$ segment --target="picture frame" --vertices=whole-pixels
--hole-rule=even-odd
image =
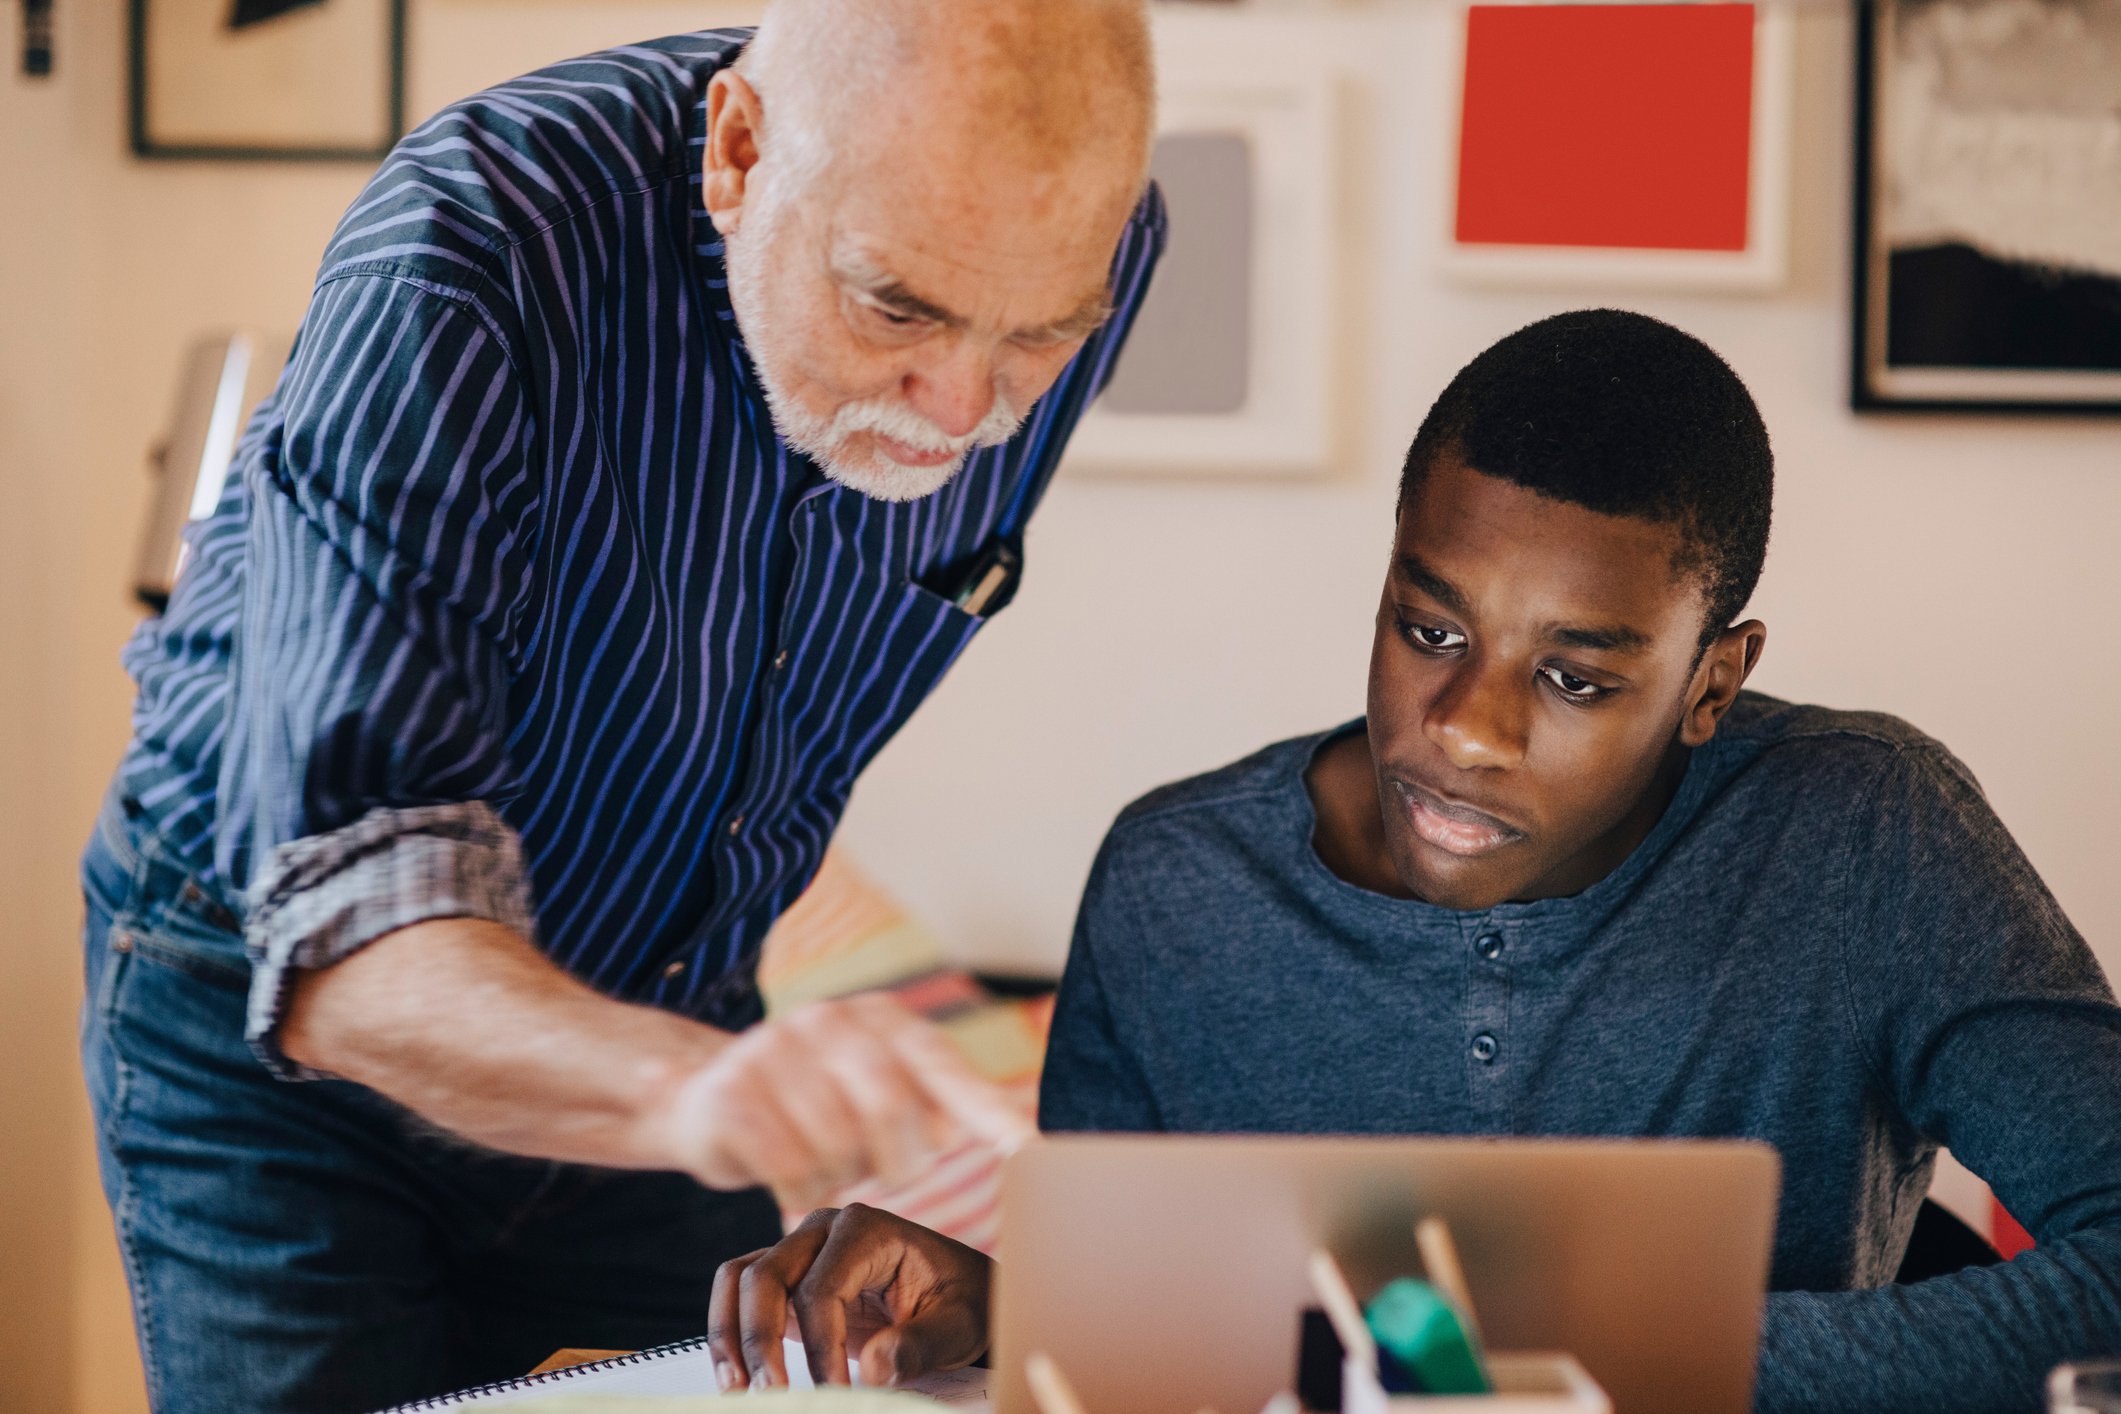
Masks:
[[[1648,4],[1512,3],[1462,6],[1456,115],[1442,201],[1441,270],[1452,281],[1477,286],[1640,289],[1769,293],[1788,278],[1795,24],[1789,6],[1768,0],[1755,4],[1652,3]],[[1724,140],[1719,147],[1698,139],[1657,167],[1659,139],[1695,126],[1663,119],[1640,95],[1667,81],[1674,104],[1709,104]],[[1709,188],[1723,193],[1723,207],[1676,231],[1606,218],[1593,182],[1607,181],[1615,212],[1664,213]],[[1710,51],[1720,47],[1723,63],[1738,63],[1744,90],[1703,66]],[[1596,123],[1625,115],[1641,128],[1601,144]],[[1689,31],[1749,10],[1751,22],[1702,37]],[[1599,96],[1613,85],[1632,89],[1638,101],[1615,105]],[[1607,175],[1600,160],[1632,158]]]
[[[2004,24],[1982,24],[1988,0],[1859,0],[1857,12],[1850,404],[1862,412],[2061,414],[2121,414],[2121,180],[2098,155],[2121,144],[2121,113],[2077,101],[2084,86],[2121,84],[2121,72],[2081,73],[2086,56],[2121,53],[2121,0],[2019,5]],[[2085,43],[2085,24],[2101,27],[2101,42]]]
[[[129,0],[129,136],[134,155],[153,160],[337,161],[376,162],[404,134],[406,0],[245,0],[233,11],[230,0]],[[242,26],[231,17],[254,11]]]
[[[1085,414],[1072,437],[1064,466],[1074,474],[1260,477],[1315,477],[1331,469],[1336,353],[1335,172],[1338,166],[1336,77],[1324,50],[1271,43],[1280,22],[1239,12],[1157,16],[1160,67],[1159,144],[1153,169],[1171,209],[1171,244],[1151,281],[1150,291],[1105,393]]]

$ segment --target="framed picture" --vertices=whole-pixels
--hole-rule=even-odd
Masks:
[[[148,158],[375,161],[403,134],[405,0],[130,0],[130,121],[133,152]]]
[[[1160,132],[1151,170],[1170,209],[1170,242],[1109,386],[1079,424],[1066,457],[1071,471],[1272,476],[1321,474],[1332,464],[1331,414],[1334,356],[1333,171],[1337,165],[1333,80],[1323,61],[1312,63],[1253,32],[1262,19],[1241,13],[1159,16]]]
[[[1852,404],[1859,409],[2121,413],[2121,0],[1866,0],[1859,9]]]
[[[1786,4],[1769,3],[1475,4],[1465,8],[1459,113],[1443,243],[1445,273],[1470,283],[1766,291],[1787,278],[1793,23]]]

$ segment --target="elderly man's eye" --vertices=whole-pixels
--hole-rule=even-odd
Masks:
[[[918,314],[894,308],[867,297],[853,296],[848,302],[855,315],[872,322],[874,326],[891,332],[914,331],[927,327],[930,321]]]

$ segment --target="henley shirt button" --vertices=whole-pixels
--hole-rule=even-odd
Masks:
[[[1475,950],[1481,958],[1492,961],[1500,956],[1504,949],[1504,941],[1499,935],[1488,934],[1476,939]]]
[[[791,656],[790,650],[782,649],[773,660],[772,666],[775,671],[785,670],[790,660]]]
[[[683,960],[671,962],[663,969],[662,976],[666,979],[674,979],[683,974],[687,965]]]
[[[727,834],[733,838],[741,834],[745,821],[745,816],[739,815],[730,820],[727,827]]]
[[[1474,1058],[1484,1063],[1493,1062],[1499,1051],[1499,1043],[1492,1034],[1484,1032],[1476,1035],[1473,1039],[1471,1049]]]

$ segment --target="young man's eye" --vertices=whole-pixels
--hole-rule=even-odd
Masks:
[[[1466,639],[1463,634],[1431,625],[1417,623],[1401,617],[1397,619],[1398,628],[1402,636],[1413,646],[1422,651],[1435,653],[1446,652],[1464,645]]]
[[[1557,667],[1550,666],[1540,669],[1541,673],[1565,699],[1578,702],[1594,701],[1606,695],[1607,689]]]

